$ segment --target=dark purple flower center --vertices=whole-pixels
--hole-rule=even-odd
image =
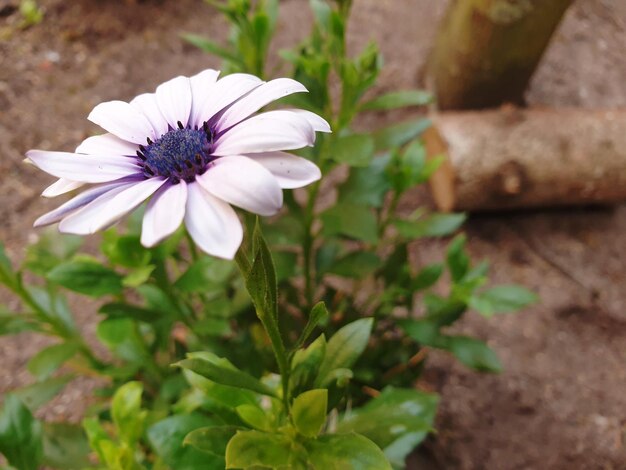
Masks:
[[[197,175],[204,173],[208,164],[215,158],[211,156],[214,133],[205,123],[202,129],[183,128],[179,121],[179,128],[170,130],[154,142],[148,139],[146,146],[141,146],[137,154],[146,177],[162,176],[168,178],[175,184],[182,180],[192,183]]]

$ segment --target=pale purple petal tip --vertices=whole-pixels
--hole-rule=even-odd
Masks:
[[[144,215],[142,226],[141,241],[142,245],[149,247],[155,246],[168,236],[175,232],[182,222],[185,212],[185,208],[187,200],[187,182],[182,181],[174,185],[168,184],[164,185],[157,191],[149,202]]]
[[[220,199],[253,213],[265,216],[275,215],[282,207],[283,199],[282,191],[278,183],[271,173],[260,164],[245,156],[230,156],[214,161],[205,173],[197,177],[197,181],[204,189]]]
[[[306,119],[316,132],[329,133],[333,133],[330,124],[324,119],[320,116],[312,112],[306,110],[298,109],[292,109],[290,108],[285,111],[290,111]]]
[[[138,144],[144,144],[147,138],[156,139],[154,129],[146,117],[134,107],[128,103],[121,101],[110,101],[97,105],[89,114],[88,119],[109,132],[124,140]]]
[[[188,185],[187,209],[185,215],[185,225],[190,235],[200,249],[208,254],[225,259],[233,259],[243,239],[243,228],[234,210],[225,202],[208,193],[199,184],[195,182]]]
[[[303,187],[321,178],[321,171],[314,163],[304,158],[283,152],[265,152],[267,153],[251,154],[247,156],[259,163],[268,170],[276,179],[281,188],[286,189],[293,189]]]
[[[315,141],[315,131],[306,119],[290,111],[279,110],[263,113],[252,117],[236,125],[219,137],[215,143],[214,154],[219,156],[236,155],[272,151],[297,149],[307,146],[312,146]]]
[[[87,138],[77,147],[75,152],[80,154],[103,155],[132,156],[134,157],[138,148],[137,144],[123,140],[110,133],[98,135]]]
[[[142,173],[134,161],[126,157],[111,155],[85,155],[72,153],[37,150],[29,150],[26,155],[37,167],[58,178],[65,178],[73,181],[87,183],[98,183],[112,181],[123,177]]]
[[[165,183],[165,179],[153,178],[137,182],[132,182],[111,190],[71,215],[63,219],[59,225],[60,232],[82,235],[91,234],[108,227],[133,210],[149,197],[161,186]]]
[[[80,182],[73,181],[63,178],[61,178],[46,188],[42,193],[42,197],[50,198],[58,196],[74,190],[84,185],[84,183]]]

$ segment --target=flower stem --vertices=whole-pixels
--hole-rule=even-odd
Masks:
[[[305,288],[306,310],[308,311],[313,307],[314,283],[315,279],[314,252],[315,233],[312,233],[314,218],[314,210],[321,182],[317,181],[311,186],[304,217],[304,233],[303,246],[304,266]]]
[[[289,385],[290,372],[290,365],[288,357],[278,325],[278,321],[274,317],[273,312],[265,311],[264,307],[256,302],[254,302],[257,315],[270,340],[273,352],[276,359],[280,375],[281,375],[283,402],[287,414],[290,408]],[[247,285],[249,274],[252,268],[252,264],[241,247],[235,255],[235,259]]]

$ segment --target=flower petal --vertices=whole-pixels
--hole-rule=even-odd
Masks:
[[[141,238],[141,244],[147,247],[151,247],[157,244],[170,235],[179,227],[183,220],[187,198],[187,183],[182,180],[177,184],[171,185],[164,185],[157,191],[148,204],[143,218]]]
[[[150,123],[154,130],[156,139],[168,132],[169,126],[167,121],[161,112],[157,103],[156,93],[146,93],[137,96],[129,103],[144,115]]]
[[[187,126],[189,119],[192,103],[192,95],[189,77],[179,76],[158,86],[156,90],[156,99],[161,113],[172,128],[177,128],[179,120],[182,123],[183,127]]]
[[[49,186],[42,192],[42,196],[48,198],[57,197],[55,196],[61,195],[83,186],[84,183],[70,180],[63,178],[61,178]]]
[[[320,116],[312,112],[306,110],[298,109],[293,109],[285,109],[285,111],[289,111],[295,113],[304,118],[308,121],[316,132],[332,133],[330,125],[327,121]]]
[[[259,86],[228,108],[219,118],[217,122],[217,128],[221,131],[225,130],[240,122],[270,103],[283,97],[296,93],[307,92],[307,90],[301,83],[289,78],[280,78],[270,81]]]
[[[315,140],[315,132],[307,120],[295,113],[288,111],[280,110],[263,113],[252,117],[238,124],[219,137],[215,143],[213,154],[217,156],[236,155],[271,151],[296,149],[308,146],[312,146]]]
[[[260,164],[245,156],[231,156],[215,160],[208,168],[204,174],[196,177],[196,181],[207,191],[213,195],[227,202],[257,214],[267,216],[277,213],[282,206],[283,198],[282,191],[278,183],[271,173]]]
[[[205,252],[211,255],[228,259],[233,258],[243,239],[243,230],[240,222],[234,210],[228,204],[205,191],[199,184],[191,183],[188,187],[187,209],[185,215],[185,225],[190,235],[199,247]]]
[[[142,173],[134,162],[126,157],[113,155],[87,155],[63,152],[57,152],[37,150],[29,150],[26,155],[37,167],[56,177],[63,178],[78,182],[91,183],[98,183],[112,181],[123,177]]]
[[[209,120],[225,108],[246,94],[264,83],[261,79],[253,75],[241,73],[235,73],[224,77],[217,81],[212,87],[204,103],[200,105],[196,121],[191,123],[191,125],[200,127],[204,122]]]
[[[114,189],[129,184],[126,182],[117,182],[115,183],[104,184],[89,189],[81,193],[63,204],[57,208],[43,215],[36,220],[34,224],[35,227],[49,225],[57,222],[61,220],[65,217],[93,201],[100,196]]]
[[[96,155],[110,155],[131,156],[135,156],[136,152],[138,149],[138,145],[121,139],[110,133],[93,136],[86,139],[76,148],[76,153]]]
[[[276,179],[281,188],[288,189],[292,189],[305,186],[321,178],[321,171],[314,163],[304,158],[283,152],[268,152],[248,155],[251,159],[259,163],[268,170],[269,170]]]
[[[111,190],[93,201],[75,213],[63,219],[59,225],[60,232],[82,235],[92,234],[111,225],[138,206],[167,181],[159,178],[152,178],[136,182],[132,182]]]
[[[110,101],[97,105],[89,114],[88,119],[121,139],[139,144],[145,143],[148,137],[156,141],[154,129],[146,117],[134,107],[128,103],[121,101]]]
[[[212,69],[207,69],[191,77],[190,76],[190,81],[192,96],[192,105],[189,122],[192,126],[196,125],[200,119],[200,113],[211,93],[211,90],[216,82],[220,72]]]

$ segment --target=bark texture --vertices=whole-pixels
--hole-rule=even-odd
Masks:
[[[477,211],[550,206],[608,204],[626,200],[626,109],[617,110],[539,109],[525,110],[512,107],[496,110],[469,112],[441,113],[433,116],[433,125],[424,136],[429,157],[444,155],[446,160],[430,181],[434,199],[440,210]]]
[[[506,102],[518,104],[523,103],[523,95],[528,83],[556,28],[572,0],[453,0],[440,27],[428,68],[428,81],[436,96],[439,108],[443,110],[456,109],[479,109],[497,106]]]

